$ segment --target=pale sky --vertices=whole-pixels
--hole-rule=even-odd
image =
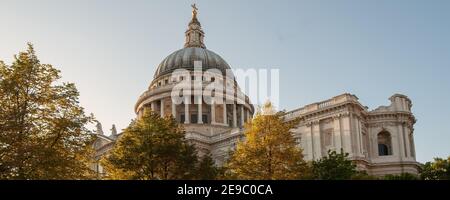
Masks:
[[[425,1],[401,0],[362,0],[320,1],[316,0],[266,1],[257,0],[239,1],[218,1],[198,0],[199,19],[206,34],[205,41],[207,48],[219,54],[234,68],[280,68],[280,109],[291,110],[347,92],[357,95],[362,103],[372,109],[389,103],[388,98],[395,93],[403,93],[413,100],[413,111],[416,117],[415,136],[417,159],[422,162],[430,160],[435,156],[445,157],[450,155],[450,97],[450,1],[442,0]],[[156,67],[165,57],[183,46],[184,34],[191,15],[190,0],[161,0],[157,1],[133,0],[128,1],[108,0],[0,0],[0,60],[11,62],[13,55],[26,48],[26,42],[32,42],[42,63],[52,64],[62,71],[63,81],[74,82],[80,92],[80,101],[88,113],[92,112],[103,125],[106,133],[113,123],[120,129],[125,128],[134,116],[133,107],[139,95],[148,87]]]

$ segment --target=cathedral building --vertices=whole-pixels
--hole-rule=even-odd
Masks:
[[[342,151],[348,153],[359,169],[367,171],[369,175],[382,176],[388,174],[410,173],[418,174],[419,164],[415,159],[414,131],[415,117],[411,111],[412,103],[408,97],[397,93],[390,98],[391,104],[371,110],[361,104],[356,96],[351,94],[343,94],[327,100],[302,107],[285,113],[284,117],[287,121],[300,118],[298,126],[292,131],[297,142],[302,149],[306,160],[316,160],[326,155],[329,150]],[[199,73],[194,70],[194,62],[201,62],[203,71],[213,69],[222,75],[231,69],[227,62],[217,54],[205,47],[204,40],[204,33],[197,17],[197,11],[194,6],[192,18],[185,33],[185,43],[183,48],[174,52],[165,58],[158,66],[149,87],[138,99],[134,109],[138,118],[142,116],[144,110],[148,109],[163,116],[174,116],[179,123],[183,124],[186,134],[186,139],[195,145],[200,155],[210,153],[218,166],[222,165],[226,161],[229,151],[233,149],[238,141],[244,138],[244,130],[243,125],[251,119],[255,112],[255,108],[246,95],[235,95],[232,101],[206,103],[201,94],[199,99],[195,94],[202,93],[194,88],[189,99],[180,104],[173,102],[171,96],[175,86],[185,80],[200,81],[201,85],[200,91],[209,83],[216,81],[228,86],[237,93],[242,93],[235,79],[214,79],[204,73]],[[111,137],[104,135],[100,125],[97,132],[98,138],[94,144],[97,159],[106,154],[113,147],[116,139],[120,137],[113,126]],[[175,75],[175,71],[182,69],[188,71],[188,75]],[[103,174],[103,169],[98,163],[93,166],[99,174]]]

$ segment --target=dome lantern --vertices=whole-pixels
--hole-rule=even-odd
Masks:
[[[193,47],[206,48],[204,44],[204,33],[201,27],[201,25],[197,18],[198,9],[194,3],[192,6],[193,10],[192,11],[192,18],[185,33],[185,42],[184,46],[185,48],[189,47]]]

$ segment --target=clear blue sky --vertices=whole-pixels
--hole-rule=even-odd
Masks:
[[[370,109],[389,104],[388,98],[395,93],[407,94],[413,101],[413,110],[418,120],[415,126],[416,147],[418,160],[423,162],[438,156],[442,157],[450,155],[450,75],[450,1],[441,0],[425,1],[401,0],[362,0],[320,1],[316,0],[268,1],[220,1],[198,0],[199,18],[206,33],[206,46],[219,54],[234,68],[279,68],[281,80],[280,102],[281,108],[289,110],[317,101],[323,100],[345,92],[356,94]],[[27,1],[19,0],[0,0],[0,59],[10,62],[14,54],[26,48],[26,42],[33,42],[42,62],[49,63],[62,70],[63,81],[75,82],[81,93],[80,101],[88,112],[92,112],[103,124],[106,132],[114,122],[120,129],[125,127],[134,116],[133,107],[138,97],[147,87],[153,76],[155,68],[164,57],[182,47],[186,28],[191,15],[190,0],[159,1],[133,0],[127,1],[97,0],[74,0],[70,1],[52,0]]]

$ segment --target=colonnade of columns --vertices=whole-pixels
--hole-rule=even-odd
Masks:
[[[235,103],[231,104],[232,110],[232,117],[231,124],[228,123],[227,107],[227,103],[217,104],[214,103],[210,105],[209,115],[210,113],[210,124],[217,125],[217,124],[222,125],[229,125],[233,127],[243,126],[246,122],[250,120],[252,116],[250,110],[245,107],[245,105],[239,104],[239,105]],[[168,99],[160,99],[155,101],[154,101],[149,104],[152,111],[159,112],[161,116],[166,116],[165,105],[166,101],[171,101]],[[203,121],[203,102],[198,101],[196,105],[197,105],[197,118],[196,123],[198,124],[209,123]],[[184,124],[190,124],[192,120],[190,114],[194,114],[196,113],[190,113],[191,104],[181,104],[184,105]],[[223,117],[222,115],[222,122],[217,122],[216,115],[216,106],[220,105],[223,109],[222,110]],[[171,105],[171,115],[177,117],[177,105],[172,102]],[[157,104],[159,104],[159,111],[157,108]],[[240,116],[238,117],[238,112]]]

